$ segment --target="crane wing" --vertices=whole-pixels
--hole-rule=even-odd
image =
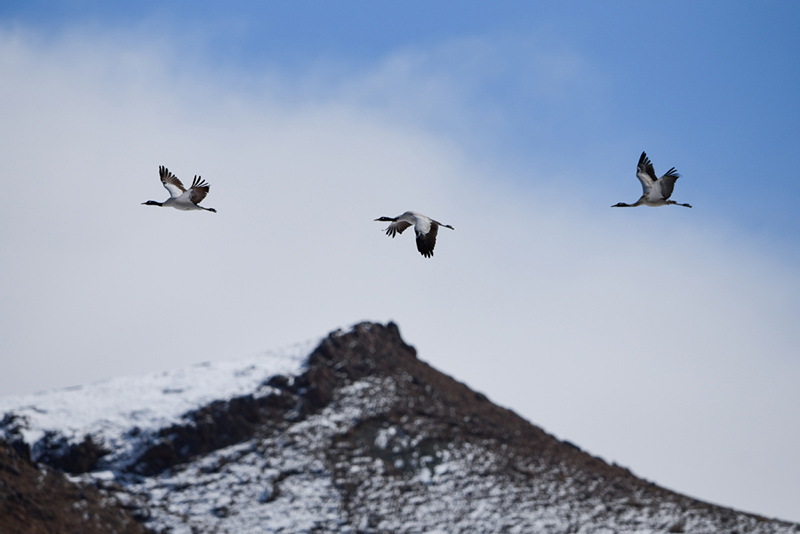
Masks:
[[[425,257],[432,257],[438,231],[438,224],[434,223],[430,225],[430,230],[426,233],[416,232],[416,241],[419,252]]]
[[[195,204],[199,204],[207,195],[211,186],[205,182],[201,177],[195,175],[192,185],[190,189],[191,197],[191,201]]]
[[[160,177],[162,184],[168,191],[172,198],[176,198],[182,195],[186,190],[181,181],[164,166],[160,166],[159,169]]]
[[[673,167],[663,176],[659,179],[660,189],[661,194],[664,200],[668,199],[671,195],[673,191],[675,182],[681,176],[677,172],[675,168]]]
[[[394,238],[396,234],[401,233],[413,224],[404,220],[398,220],[391,223],[386,229],[386,234]]]
[[[637,165],[637,170],[636,175],[642,186],[643,190],[643,194],[647,195],[651,190],[657,178],[652,164],[645,152],[643,152]]]

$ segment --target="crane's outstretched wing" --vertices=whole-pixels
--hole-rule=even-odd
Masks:
[[[199,204],[207,195],[211,186],[205,182],[201,177],[195,175],[192,185],[190,189],[191,195],[191,201],[196,204]]]
[[[168,191],[172,198],[176,198],[182,195],[186,190],[181,181],[164,166],[160,166],[159,169],[160,177],[162,184]]]
[[[657,179],[653,166],[645,152],[643,152],[637,165],[637,170],[636,175],[641,184],[645,195],[649,193]]]
[[[427,233],[416,232],[416,241],[419,252],[425,257],[431,257],[436,243],[436,239],[439,225],[434,222]]]
[[[660,184],[661,194],[664,200],[668,199],[671,195],[673,191],[675,182],[681,176],[677,172],[675,168],[673,167],[663,176],[659,179],[658,183]]]
[[[413,224],[409,222],[404,220],[398,220],[389,224],[385,231],[387,235],[388,235],[394,238],[396,234],[401,234],[405,230]]]

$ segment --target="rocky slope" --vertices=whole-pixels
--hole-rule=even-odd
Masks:
[[[800,526],[703,503],[661,488],[554,437],[417,359],[415,349],[402,341],[397,326],[361,323],[348,332],[331,333],[298,367],[278,373],[251,366],[232,374],[249,376],[250,391],[238,390],[151,425],[123,418],[121,423],[107,415],[47,417],[46,403],[9,408],[0,426],[7,442],[0,471],[0,503],[9,506],[9,471],[1,467],[13,464],[30,486],[41,476],[60,476],[58,469],[72,474],[63,487],[53,484],[65,502],[75,502],[79,493],[106,512],[97,521],[119,521],[104,531],[131,532],[143,527],[154,532],[188,533],[307,532],[450,532],[599,533],[615,532],[800,533]],[[2,511],[1,532],[40,532],[22,527],[38,511],[25,499]],[[43,532],[73,532],[65,515],[62,523]],[[181,395],[182,388],[159,384],[162,393]]]
[[[41,533],[41,534],[58,532],[92,534],[143,534],[148,530],[115,499],[96,489],[93,484],[74,484],[61,472],[42,464],[37,465],[31,462],[25,450],[17,450],[4,441],[0,440],[0,531],[4,534]]]

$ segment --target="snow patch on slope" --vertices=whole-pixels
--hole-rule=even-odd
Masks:
[[[119,377],[85,386],[81,386],[15,397],[0,397],[0,415],[11,413],[23,420],[18,429],[26,443],[34,444],[48,432],[56,432],[73,442],[82,440],[84,436],[91,435],[115,451],[125,448],[126,436],[133,428],[138,433],[146,434],[178,422],[185,413],[216,400],[225,400],[245,394],[265,395],[273,389],[263,383],[273,375],[298,375],[302,373],[309,354],[318,343],[319,338],[278,350],[246,358],[209,363],[203,363],[187,368],[136,377]]]

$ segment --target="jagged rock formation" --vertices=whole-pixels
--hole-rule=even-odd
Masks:
[[[217,401],[188,412],[180,421],[152,433],[130,434],[140,444],[121,455],[107,448],[103,435],[75,435],[69,439],[52,432],[33,445],[33,458],[81,474],[82,483],[122,506],[155,532],[346,532],[350,533],[485,532],[582,532],[800,533],[799,526],[703,503],[656,486],[556,438],[416,358],[416,351],[402,340],[397,326],[361,323],[348,332],[333,332],[311,353],[302,374],[266,377],[258,392]],[[4,420],[5,435],[23,452],[22,422],[12,415]]]

